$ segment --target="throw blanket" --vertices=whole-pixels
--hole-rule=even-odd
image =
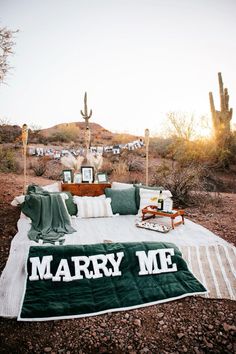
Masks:
[[[186,296],[205,293],[206,289],[189,271],[178,248],[171,243],[143,242],[141,243],[124,243],[65,246],[40,246],[30,247],[27,264],[27,274],[26,287],[18,320],[27,321],[37,321],[90,316],[104,313],[141,307],[181,298]]]
[[[65,240],[61,238],[66,234],[70,234],[76,231],[71,227],[70,220],[68,213],[67,213],[65,205],[59,193],[50,193],[44,190],[38,186],[33,185],[29,186],[25,200],[21,205],[21,209],[23,213],[31,219],[32,223],[31,229],[29,230],[28,237],[32,240],[37,242],[41,239],[43,243],[54,243],[58,240],[61,245]]]

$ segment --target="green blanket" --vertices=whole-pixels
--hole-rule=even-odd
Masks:
[[[27,263],[27,276],[25,292],[23,296],[22,306],[18,320],[27,321],[37,321],[67,318],[82,317],[120,310],[125,310],[155,304],[180,298],[190,295],[205,293],[206,289],[189,271],[185,262],[179,250],[174,244],[170,243],[140,242],[142,243],[124,243],[65,246],[38,246],[30,247]]]
[[[76,231],[71,227],[70,220],[69,216],[67,212],[63,201],[59,193],[51,193],[44,191],[41,187],[34,185],[31,186],[29,186],[25,200],[21,207],[22,212],[31,219],[31,228],[28,233],[28,237],[32,240],[38,242],[42,240],[43,243],[54,243],[58,241],[61,245],[64,242],[63,235],[72,233]]]

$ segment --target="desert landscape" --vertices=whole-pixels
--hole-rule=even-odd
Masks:
[[[229,0],[207,1],[113,0],[85,1],[81,0],[40,2],[7,0],[0,3],[0,313],[0,354],[209,354],[236,354],[236,215],[236,195],[235,44],[236,29],[235,24],[236,2]],[[151,215],[154,219],[144,219],[144,212]]]

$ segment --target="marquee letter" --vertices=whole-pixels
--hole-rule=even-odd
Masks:
[[[157,252],[159,252],[161,268],[161,272],[176,272],[177,270],[177,268],[176,263],[172,263],[171,256],[172,255],[174,255],[174,249],[172,248],[169,248],[165,249],[161,249]],[[170,267],[167,266],[169,265]]]
[[[122,275],[121,270],[120,272],[119,267],[123,257],[124,257],[124,252],[119,252],[115,255],[117,255],[117,260],[115,260],[114,255],[114,253],[110,254],[107,255],[108,260],[109,260],[112,265],[114,269],[111,275],[113,276],[117,276]]]
[[[89,272],[88,269],[90,261],[90,259],[86,256],[74,256],[76,257],[71,257],[71,259],[74,263],[75,273],[75,277],[74,275],[73,280],[77,280],[82,279],[84,278],[82,274],[81,276],[81,272],[84,272],[85,278],[87,278],[87,279],[91,279],[93,276],[93,271]],[[82,261],[84,264],[79,263]]]
[[[157,265],[157,261],[156,256],[158,252],[158,250],[149,250],[147,256],[145,252],[146,251],[136,251],[136,256],[138,256],[139,264],[140,272],[139,270],[139,275],[157,274],[157,273],[161,272],[158,269]]]
[[[70,272],[70,270],[68,264],[67,259],[61,259],[61,260],[57,269],[57,271],[55,275],[52,279],[52,281],[61,281],[61,277],[62,277],[62,281],[71,281],[72,279]]]
[[[39,276],[41,280],[44,279],[51,279],[52,277],[52,275],[50,269],[50,264],[53,258],[52,255],[48,255],[50,256],[43,256],[42,258],[42,262],[40,262],[40,258],[38,257],[32,257],[29,259],[32,264],[32,269],[30,277],[29,275],[29,280],[32,281],[39,280]],[[38,270],[39,275],[38,277],[37,271]]]
[[[108,269],[106,266],[107,262],[107,256],[103,254],[98,254],[100,255],[93,255],[89,257],[92,262],[94,270],[94,274],[93,277],[94,279],[102,277],[105,275],[107,277],[111,276],[112,272],[112,269]],[[104,274],[104,275],[99,271],[102,270]],[[100,261],[102,262],[99,262]]]

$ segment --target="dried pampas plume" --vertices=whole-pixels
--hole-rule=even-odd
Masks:
[[[72,155],[68,155],[70,156],[65,156],[61,158],[61,163],[66,167],[73,170],[80,170],[80,168],[84,159],[84,157],[83,156],[79,156],[76,158]]]
[[[86,157],[90,165],[94,167],[96,173],[102,166],[103,162],[103,156],[100,154],[94,154],[90,152],[88,153],[87,153]]]

